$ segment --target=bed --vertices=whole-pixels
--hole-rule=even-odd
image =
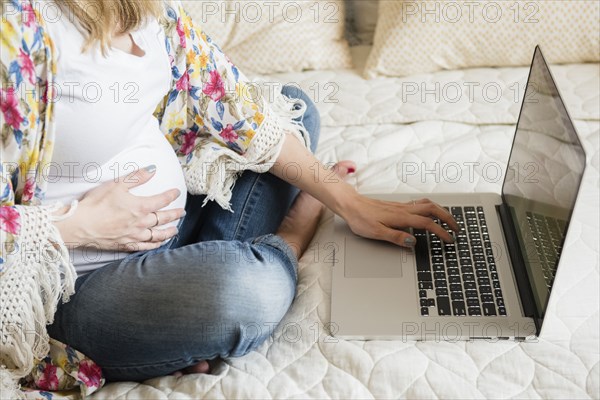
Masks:
[[[296,300],[272,337],[257,350],[243,357],[215,363],[211,374],[163,377],[140,383],[111,383],[93,395],[92,399],[294,398],[600,398],[599,329],[599,191],[600,69],[598,64],[551,65],[552,71],[587,152],[587,168],[541,335],[535,342],[491,341],[454,342],[352,341],[339,340],[329,335],[331,272],[331,212],[324,215],[311,247],[301,260]],[[296,83],[314,97],[322,116],[322,132],[317,154],[324,163],[350,158],[358,163],[358,172],[351,181],[361,193],[426,193],[451,191],[478,192],[500,192],[528,71],[528,67],[483,68],[443,71],[400,78],[363,79],[361,72],[370,46],[356,46],[351,49],[355,68],[261,75],[261,79],[271,82]],[[501,91],[493,103],[484,91],[475,89],[471,98],[464,96],[450,103],[445,96],[423,100],[420,88],[450,87],[466,82],[495,85]],[[455,162],[452,171],[444,167]]]

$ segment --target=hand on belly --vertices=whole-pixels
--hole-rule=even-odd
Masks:
[[[121,177],[116,182],[112,180],[103,183],[83,196],[74,214],[70,217],[55,223],[65,242],[74,243],[76,247],[93,243],[95,247],[105,250],[126,251],[154,250],[178,233],[176,226],[178,221],[184,214],[184,208],[177,205],[185,203],[186,193],[182,193],[179,189],[163,189],[150,191],[151,187],[146,186],[156,175],[158,169],[153,168],[143,169]],[[143,192],[142,197],[132,192]],[[159,227],[155,224],[159,219]]]

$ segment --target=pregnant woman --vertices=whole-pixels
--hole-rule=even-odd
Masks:
[[[411,247],[416,239],[403,229],[413,227],[428,229],[449,242],[453,238],[430,217],[436,217],[456,228],[451,216],[442,208],[426,199],[409,204],[372,200],[357,193],[343,178],[357,167],[348,160],[328,169],[313,156],[319,137],[319,116],[312,101],[300,90],[286,86],[270,104],[205,34],[196,27],[177,2],[122,0],[106,2],[99,0],[3,2],[1,65],[2,201],[1,217],[2,249],[2,362],[15,378],[23,376],[48,352],[48,336],[75,348],[96,362],[108,380],[142,380],[180,371],[207,372],[209,359],[243,356],[265,341],[291,305],[295,295],[298,260],[308,246],[325,205],[345,219],[355,234]]]

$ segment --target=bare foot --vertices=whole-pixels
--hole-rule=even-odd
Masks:
[[[280,226],[276,234],[284,239],[290,246],[293,250],[298,260],[307,248],[315,233],[322,213],[326,207],[322,203],[306,192],[301,191],[298,195]],[[351,161],[341,161],[334,165],[333,169],[339,177],[344,178],[350,173],[353,173],[356,169],[356,165]]]
[[[204,360],[202,360],[196,364],[178,371],[177,371],[171,375],[178,377],[184,375],[190,374],[194,374],[209,373],[210,369],[210,366],[208,362]]]

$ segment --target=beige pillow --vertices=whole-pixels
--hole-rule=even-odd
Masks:
[[[552,0],[536,1],[445,1],[425,2],[394,0],[381,0],[374,45],[366,65],[365,76],[371,78],[378,76],[401,76],[447,69],[500,66],[524,66],[530,64],[535,46],[539,43],[549,63],[565,63],[596,62],[600,60],[599,2],[595,0],[559,1]]]
[[[245,72],[264,74],[278,72],[291,72],[312,69],[352,68],[348,44],[344,38],[345,6],[343,0],[279,1],[244,1],[222,0],[218,1],[188,0],[181,2],[194,22],[220,46],[232,61]]]

